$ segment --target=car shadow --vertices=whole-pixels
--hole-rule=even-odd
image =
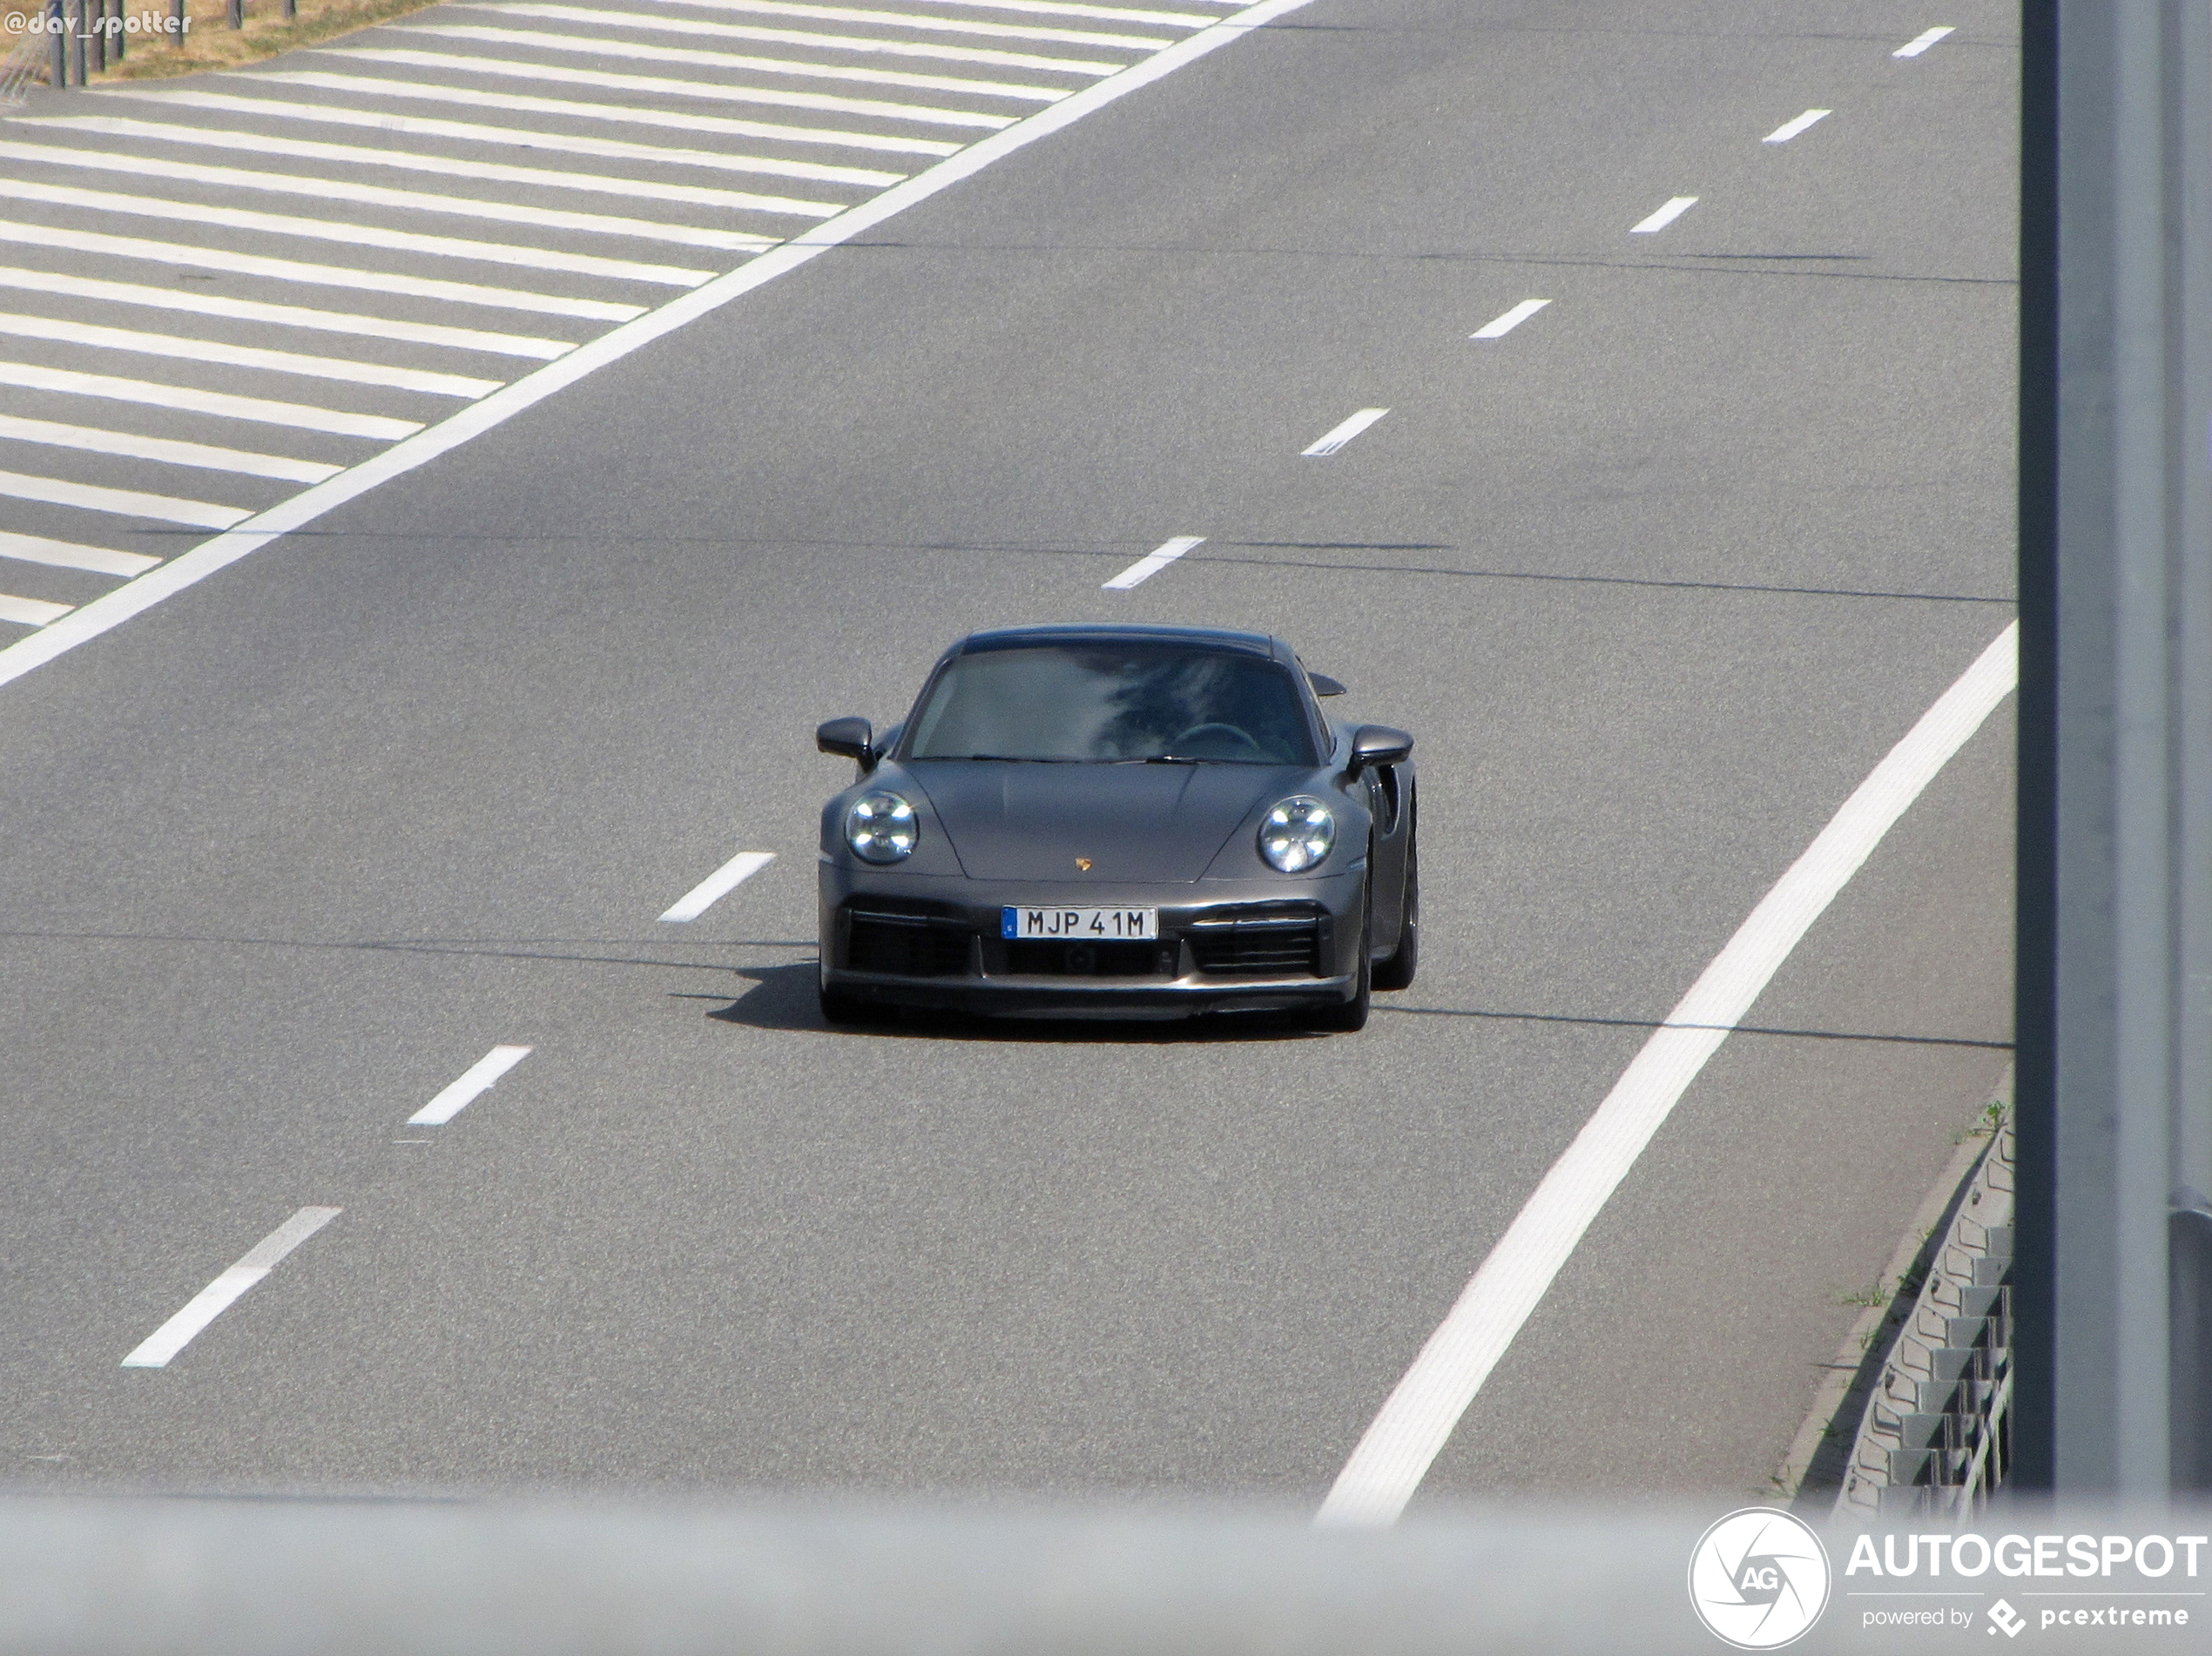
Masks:
[[[1171,1020],[1138,1020],[1003,1019],[935,1009],[900,1008],[879,1023],[830,1026],[821,1017],[816,993],[817,963],[811,960],[786,965],[736,968],[752,986],[727,1005],[705,1013],[711,1020],[770,1031],[800,1032],[860,1039],[897,1038],[1023,1044],[1163,1045],[1323,1039],[1325,1034],[1298,1026],[1288,1013],[1217,1013]]]

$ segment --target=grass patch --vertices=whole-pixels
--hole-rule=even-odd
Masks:
[[[187,29],[177,36],[165,32],[172,12],[165,0],[125,0],[125,19],[139,26],[124,36],[124,57],[118,64],[111,45],[107,67],[91,75],[93,86],[116,81],[169,77],[208,70],[243,66],[425,8],[433,0],[298,0],[296,17],[282,17],[280,0],[247,0],[244,27],[234,30],[228,26],[227,0],[186,0]],[[46,8],[32,0],[0,0],[0,19],[41,15]],[[5,39],[7,48],[21,40],[20,25],[10,24]],[[75,45],[71,43],[72,85]]]

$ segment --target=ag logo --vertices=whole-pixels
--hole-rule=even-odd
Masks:
[[[1728,1644],[1746,1650],[1771,1650],[1791,1643],[1811,1627],[1824,1609],[1831,1591],[1831,1565],[1817,1533],[1793,1515],[1777,1508],[1751,1507],[1731,1513],[1708,1528],[1693,1551],[1688,1582],[1693,1606],[1708,1629]]]

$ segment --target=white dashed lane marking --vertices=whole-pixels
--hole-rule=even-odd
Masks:
[[[122,1367],[163,1368],[221,1313],[267,1275],[282,1259],[343,1210],[334,1207],[303,1207],[200,1292],[181,1309],[122,1360]]]
[[[1824,109],[1809,109],[1766,136],[1762,141],[1768,145],[1779,145],[1788,142],[1833,112]]]
[[[492,1087],[497,1080],[534,1050],[529,1046],[500,1045],[496,1047],[409,1118],[407,1126],[446,1125],[477,1097]]]
[[[1205,536],[1181,536],[1170,540],[1103,584],[1102,590],[1125,591],[1137,586],[1203,542]]]
[[[1356,437],[1386,416],[1389,412],[1388,408],[1372,407],[1360,410],[1345,420],[1302,452],[1300,457],[1325,457],[1337,454]]]
[[[661,923],[687,923],[697,919],[719,899],[774,859],[773,852],[742,852],[734,856],[658,917]]]
[[[1909,58],[1917,57],[1944,38],[1955,31],[1954,26],[1939,26],[1930,28],[1892,53],[1894,58]]]
[[[1649,234],[1657,232],[1670,225],[1700,199],[1695,196],[1676,196],[1630,228],[1632,233]]]
[[[1469,336],[1474,340],[1490,340],[1501,338],[1552,302],[1545,299],[1532,299],[1521,301]]]

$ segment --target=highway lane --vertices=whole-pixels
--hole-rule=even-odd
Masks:
[[[1887,57],[1931,20],[1899,7],[1844,7],[1769,35],[1758,10],[1697,8],[1695,33],[1615,12],[1325,0],[592,380],[7,689],[4,911],[6,1452],[19,1481],[301,1487],[656,1486],[1246,1490],[1316,1500],[1427,1331],[1643,1037],[1854,784],[2005,622],[2009,589],[2010,57],[1994,6],[1923,59]],[[824,1033],[809,1008],[813,812],[842,768],[806,751],[819,717],[898,712],[934,651],[968,626],[1106,613],[1278,629],[1421,742],[1430,943],[1420,982],[1348,1041],[1236,1030]],[[1852,1310],[2004,1060],[2007,752],[2000,719],[1978,737],[1813,933],[1751,1021],[1865,1040],[1737,1037],[1692,1091],[1468,1417],[1428,1490],[1761,1488]],[[160,1373],[124,1372],[121,1356],[289,1213],[309,1202],[347,1209]],[[536,1051],[429,1144],[404,1119],[497,1041]],[[688,929],[652,919],[735,850],[779,858]],[[1125,596],[1098,584],[1172,535],[1207,542]],[[1393,412],[1330,460],[1298,452],[1360,407]],[[1500,341],[1465,336],[1529,296],[1554,303]],[[1838,113],[1776,150],[1758,138],[1812,105]],[[1628,226],[1683,193],[1699,205],[1654,239]]]

